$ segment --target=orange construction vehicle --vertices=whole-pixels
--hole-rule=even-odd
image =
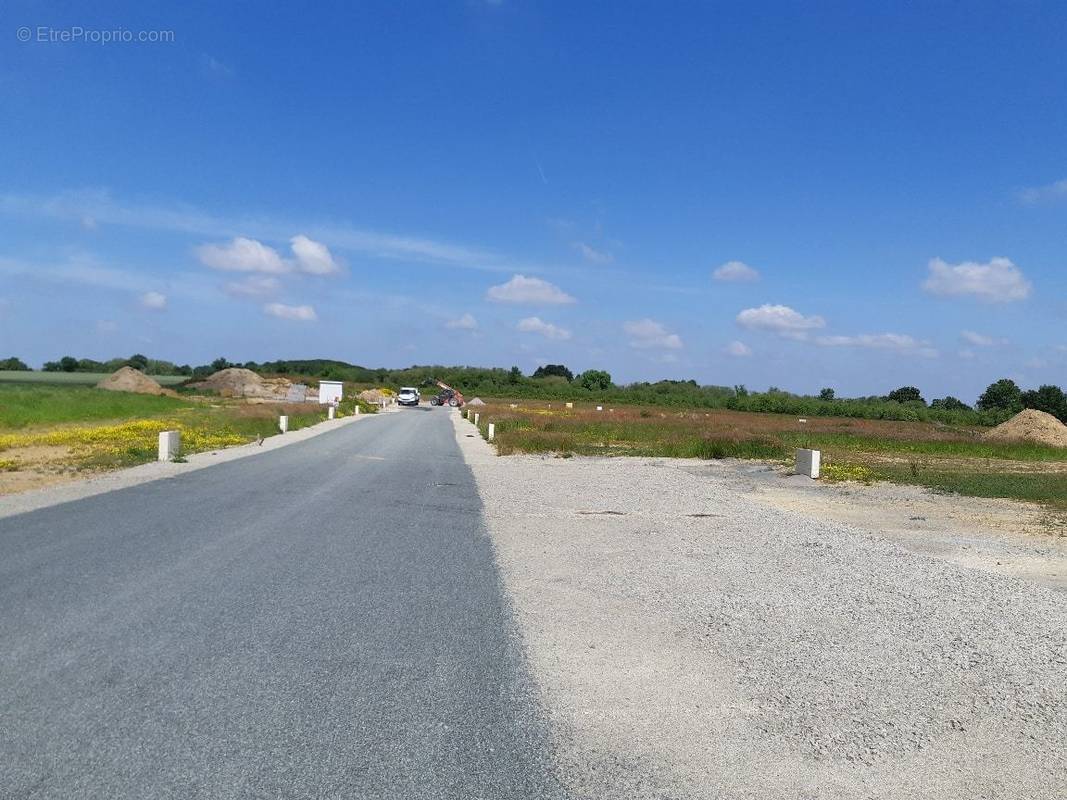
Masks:
[[[464,397],[461,392],[446,384],[438,380],[434,380],[435,385],[439,387],[441,391],[435,396],[430,399],[431,405],[440,406],[447,405],[453,407],[460,407],[464,405],[465,401]]]

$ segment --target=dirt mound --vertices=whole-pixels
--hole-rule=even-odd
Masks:
[[[388,399],[388,395],[377,389],[372,389],[361,391],[358,396],[358,398],[369,404],[378,405],[384,400]]]
[[[995,427],[983,435],[983,439],[996,441],[1009,440],[1022,440],[1060,447],[1067,447],[1067,427],[1055,417],[1045,412],[1033,409],[1026,409],[1005,422]]]
[[[117,391],[146,394],[161,395],[166,393],[159,383],[132,367],[124,366],[109,376],[101,380],[96,384],[96,388],[112,391]]]
[[[487,404],[479,397],[476,397],[471,400],[467,402],[467,405],[474,406],[483,406]]]
[[[194,384],[192,386],[216,391],[224,397],[240,397],[273,400],[284,400],[292,383],[284,378],[265,379],[253,371],[242,368],[228,368],[216,372],[204,380]]]

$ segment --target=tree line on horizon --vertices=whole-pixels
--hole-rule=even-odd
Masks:
[[[66,356],[44,364],[43,372],[112,372],[126,365],[150,375],[184,375],[192,379],[207,376],[224,368],[241,367],[266,375],[285,375],[298,379],[340,380],[360,384],[431,387],[438,379],[469,395],[576,401],[598,399],[608,402],[685,406],[817,416],[837,416],[910,421],[938,421],[953,424],[995,425],[1027,407],[1043,411],[1067,423],[1067,396],[1061,387],[1049,384],[1025,391],[1008,377],[993,382],[972,406],[950,395],[927,402],[918,387],[902,386],[883,395],[841,398],[828,386],[815,395],[800,395],[771,386],[766,392],[749,391],[745,386],[700,385],[694,380],[666,380],[616,385],[607,371],[592,369],[576,374],[563,364],[544,364],[527,376],[516,365],[509,369],[462,366],[424,365],[399,369],[369,368],[329,359],[318,359],[232,362],[223,357],[195,367],[136,354],[103,362]],[[31,369],[23,360],[13,357],[0,360],[0,371],[27,371]]]

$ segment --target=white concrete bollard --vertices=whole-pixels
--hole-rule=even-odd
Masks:
[[[573,409],[574,405],[573,402],[566,402],[566,404],[565,404],[567,409]]]
[[[511,409],[515,409],[519,406],[517,404],[513,403],[508,405]]]
[[[808,449],[797,449],[796,454],[795,473],[799,475],[804,475],[813,479],[817,479],[820,475],[821,459],[821,451]]]
[[[600,412],[603,411],[603,407],[598,405],[597,407],[596,405],[596,411]]]
[[[336,413],[336,407],[331,404],[328,408],[328,419],[331,420],[335,419]]]
[[[474,424],[477,426],[479,422],[479,413],[475,413],[474,416]]]
[[[358,404],[354,407],[353,415],[359,415],[360,411],[360,408]]]
[[[495,435],[495,423],[488,423],[487,441],[492,442]]]
[[[167,462],[180,455],[180,431],[177,430],[161,431],[158,436],[158,460],[161,462]]]
[[[279,421],[278,426],[281,433],[285,433],[288,431],[289,421],[289,417],[286,415],[279,416]]]

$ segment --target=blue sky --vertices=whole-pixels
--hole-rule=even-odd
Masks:
[[[705,383],[871,394],[914,383],[929,397],[951,393],[970,401],[993,379],[1008,375],[1027,385],[1067,382],[1067,11],[1053,3],[873,4],[552,3],[522,0],[314,4],[266,9],[260,4],[49,3],[9,1],[0,15],[0,350],[37,364],[64,354],[101,358],[138,351],[183,362],[327,356],[370,366],[444,362],[534,368],[545,361],[608,369],[617,380],[692,378]]]

